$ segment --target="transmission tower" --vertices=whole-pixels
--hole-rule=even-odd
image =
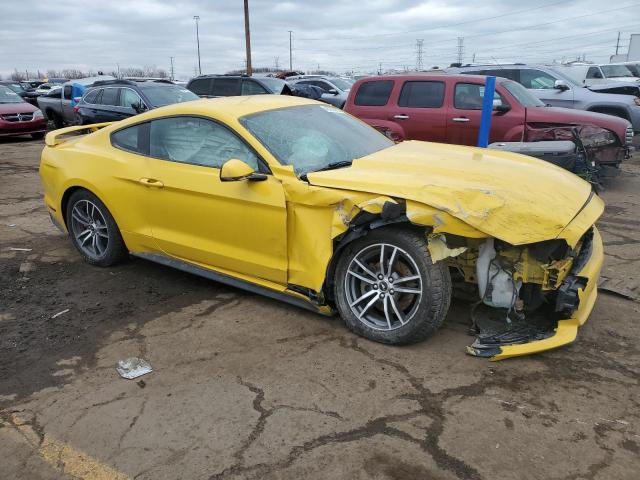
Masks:
[[[423,69],[423,44],[424,40],[422,39],[417,39],[416,42],[416,71],[422,71]]]
[[[458,37],[457,40],[457,62],[462,65],[464,53],[464,38],[462,37]]]

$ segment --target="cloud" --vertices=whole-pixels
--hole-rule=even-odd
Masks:
[[[338,71],[374,72],[382,62],[383,69],[413,67],[416,61],[416,39],[424,39],[423,65],[447,65],[457,58],[457,37],[464,37],[464,60],[496,61],[546,62],[586,55],[587,59],[605,62],[614,51],[618,30],[622,31],[623,50],[630,33],[640,32],[640,2],[626,1],[608,7],[594,0],[560,1],[538,0],[533,4],[510,0],[486,0],[480,7],[478,2],[433,0],[423,1],[395,0],[375,0],[359,2],[303,0],[289,1],[250,0],[253,66],[273,66],[277,58],[280,66],[288,66],[289,29],[293,31],[293,67],[305,70],[319,67]],[[197,61],[194,14],[200,16],[200,39],[203,73],[220,73],[244,67],[243,5],[241,0],[113,0],[97,2],[23,0],[4,5],[2,14],[0,74],[6,75],[15,69],[23,70],[77,68],[110,71],[117,67],[153,65],[169,70],[169,57],[174,57],[177,76],[185,79],[193,76]]]

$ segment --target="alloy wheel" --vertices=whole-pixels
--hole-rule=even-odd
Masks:
[[[358,252],[351,261],[345,274],[344,283],[347,302],[353,314],[363,323],[373,329],[391,331],[406,325],[411,320],[418,310],[423,293],[422,280],[417,264],[405,250],[390,244],[380,243],[367,246]]]
[[[92,258],[99,258],[103,256],[108,248],[109,240],[109,233],[107,223],[104,216],[99,207],[89,200],[84,199],[78,201],[74,206],[72,210],[71,227],[72,233],[78,246],[84,254]]]

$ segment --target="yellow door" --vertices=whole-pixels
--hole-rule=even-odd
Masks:
[[[287,282],[286,209],[284,190],[279,180],[270,175],[263,181],[246,180],[223,182],[219,178],[221,165],[232,157],[246,162],[256,170],[260,169],[258,157],[250,147],[224,126],[207,119],[192,117],[173,117],[150,122],[150,178],[143,180],[148,183],[148,208],[152,227],[152,234],[160,250],[174,257],[284,284]]]

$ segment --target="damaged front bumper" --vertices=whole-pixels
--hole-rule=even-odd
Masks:
[[[474,345],[467,347],[467,353],[476,356],[488,357],[493,361],[519,356],[527,355],[556,348],[573,342],[577,335],[578,328],[585,323],[593,308],[597,295],[597,283],[604,257],[602,238],[594,225],[590,244],[584,248],[559,290],[562,297],[556,301],[567,303],[571,302],[571,297],[577,297],[577,306],[568,318],[558,320],[555,329],[532,337],[533,341],[508,343],[495,343],[491,345],[479,345],[476,341]]]

